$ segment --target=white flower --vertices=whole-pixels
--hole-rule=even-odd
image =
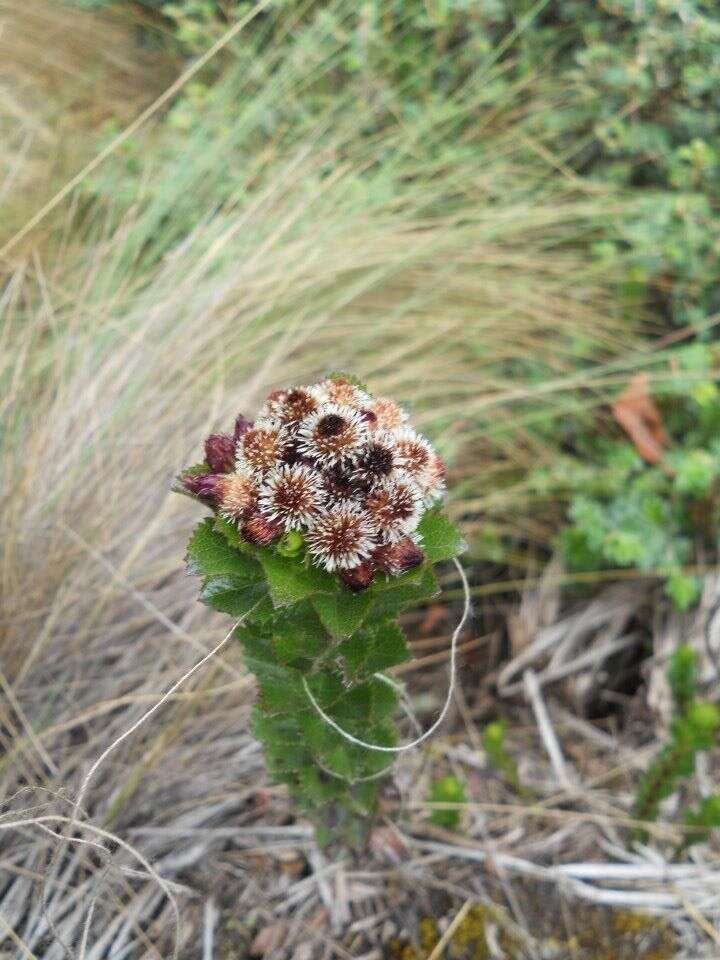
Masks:
[[[261,511],[265,516],[282,524],[286,530],[299,529],[310,524],[322,506],[323,496],[319,477],[304,464],[289,465],[285,464],[271,470],[265,479],[260,490],[259,503]]]
[[[302,422],[299,431],[299,451],[317,462],[319,467],[324,468],[345,462],[353,458],[360,452],[368,437],[368,426],[359,412],[351,407],[333,403],[326,403]]]
[[[433,505],[443,493],[445,489],[445,482],[446,470],[445,465],[441,458],[433,451],[428,466],[417,479],[418,484],[423,494],[424,503],[427,507]]]
[[[394,432],[398,463],[417,481],[429,467],[434,452],[432,446],[426,439],[409,427],[404,427]]]
[[[364,503],[367,514],[379,531],[380,537],[384,542],[395,543],[409,536],[416,530],[421,516],[423,501],[423,494],[413,478],[406,471],[399,471],[393,476],[385,479],[367,494]]]
[[[218,507],[222,515],[231,520],[237,521],[245,518],[256,505],[258,496],[258,484],[251,470],[244,469],[235,473],[223,475],[218,484]]]
[[[314,518],[306,535],[306,543],[311,554],[315,561],[329,571],[351,569],[357,567],[365,558],[369,557],[376,545],[374,538],[374,528],[361,509],[353,504],[341,503],[330,507]]]
[[[236,464],[239,472],[245,469],[261,473],[265,473],[280,463],[288,440],[287,435],[283,427],[273,420],[258,421],[248,430],[244,433],[237,446],[238,454]]]
[[[375,415],[377,419],[377,426],[384,429],[393,430],[401,428],[408,421],[408,414],[394,401],[388,398],[378,397],[373,400],[369,408]]]
[[[395,437],[390,431],[376,430],[371,435],[369,440],[359,453],[357,457],[354,469],[354,477],[367,488],[375,485],[384,479],[391,476],[400,461],[397,453]]]

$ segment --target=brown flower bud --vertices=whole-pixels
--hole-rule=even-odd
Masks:
[[[220,488],[224,478],[223,475],[213,474],[201,474],[199,475],[187,475],[182,478],[182,482],[186,489],[200,499],[212,506],[216,507],[221,495]]]
[[[205,442],[205,458],[213,473],[230,473],[235,467],[235,440],[230,436],[223,434],[212,434]]]
[[[371,560],[365,560],[355,567],[350,569],[343,569],[339,571],[339,576],[345,584],[351,591],[356,593],[361,592],[366,589],[372,584],[374,578],[376,566]]]
[[[373,554],[373,559],[379,569],[388,574],[395,575],[407,572],[423,563],[425,556],[422,550],[415,544],[413,540],[408,537],[395,544],[380,545]]]
[[[284,530],[282,524],[267,518],[258,512],[250,517],[242,526],[240,532],[241,537],[247,542],[257,546],[267,546],[280,536]]]
[[[241,414],[239,414],[235,420],[234,431],[234,438],[237,442],[252,426],[252,422]]]

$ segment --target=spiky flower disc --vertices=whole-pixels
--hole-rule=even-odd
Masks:
[[[235,521],[247,518],[256,505],[258,497],[258,483],[252,472],[248,470],[243,470],[230,474],[224,475],[218,485],[218,505],[220,512],[227,518]]]
[[[440,496],[444,493],[446,472],[445,464],[437,454],[432,452],[427,468],[418,476],[417,481],[422,492],[425,505],[430,506],[438,500]]]
[[[367,517],[360,508],[352,504],[341,504],[330,507],[315,518],[306,536],[307,547],[314,559],[329,571],[354,569],[371,554],[375,546],[375,529]]]
[[[393,543],[405,538],[415,530],[420,519],[423,497],[419,488],[410,475],[402,471],[392,478],[388,478],[367,494],[364,503],[367,514],[378,529],[380,541]]]
[[[280,463],[287,440],[285,432],[282,426],[272,421],[267,421],[260,425],[256,424],[244,433],[238,445],[238,469],[246,468],[263,473],[268,471]]]
[[[358,408],[369,406],[371,402],[370,396],[363,390],[341,377],[325,379],[317,386],[327,402]]]
[[[318,478],[309,467],[299,463],[292,465],[284,464],[271,470],[265,479],[259,497],[260,509],[263,515],[282,524],[285,530],[299,529],[310,524],[322,505],[322,488]]]
[[[378,483],[391,476],[399,461],[394,437],[389,431],[379,430],[372,433],[362,452],[358,455],[354,472],[354,476],[361,485],[370,488]]]
[[[326,505],[341,502],[352,502],[359,506],[361,502],[361,492],[353,476],[351,470],[340,464],[335,464],[322,473],[322,487]]]
[[[408,418],[407,413],[394,401],[388,398],[380,397],[371,402],[370,409],[376,418],[377,426],[389,430],[393,430],[401,428],[406,422]]]
[[[283,401],[276,405],[276,416],[279,421],[287,426],[293,427],[299,425],[311,414],[318,410],[322,402],[322,394],[315,388],[296,388],[287,393]]]
[[[423,437],[410,428],[406,427],[395,432],[395,443],[399,463],[415,479],[422,477],[427,470],[434,452],[429,442]]]
[[[315,460],[322,467],[327,467],[350,460],[359,454],[368,436],[368,426],[358,411],[348,406],[332,403],[326,403],[304,421],[299,432],[300,441],[299,448],[302,453]]]

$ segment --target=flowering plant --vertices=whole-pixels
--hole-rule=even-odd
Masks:
[[[202,578],[201,601],[242,621],[235,631],[260,688],[253,729],[265,747],[270,776],[287,784],[296,801],[313,820],[320,844],[338,841],[349,847],[361,845],[377,808],[379,780],[390,766],[392,753],[351,742],[360,738],[385,749],[398,742],[392,718],[398,704],[398,686],[381,673],[410,656],[397,617],[404,608],[435,596],[439,589],[432,564],[453,558],[464,547],[459,533],[438,507],[444,488],[445,467],[427,440],[409,426],[407,415],[393,400],[372,397],[362,385],[335,374],[314,386],[272,392],[253,423],[238,415],[232,435],[214,434],[205,441],[205,461],[181,473],[179,489],[210,507],[213,515],[198,524],[188,546],[188,568]]]

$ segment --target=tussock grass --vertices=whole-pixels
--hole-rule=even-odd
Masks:
[[[96,149],[98,134],[105,135],[117,125],[125,123],[167,83],[175,68],[168,54],[138,46],[135,24],[122,4],[114,11],[92,12],[51,0],[4,0],[0,10],[0,207],[2,213],[0,233],[15,231]]]

